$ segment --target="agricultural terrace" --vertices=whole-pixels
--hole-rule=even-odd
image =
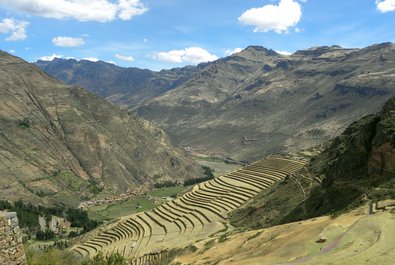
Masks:
[[[273,156],[266,159],[194,186],[192,190],[177,198],[151,210],[123,217],[112,223],[101,227],[83,236],[72,249],[82,256],[95,256],[98,252],[109,253],[119,253],[126,258],[135,260],[135,264],[150,264],[160,259],[161,253],[171,248],[184,247],[200,239],[206,238],[210,235],[224,229],[228,214],[244,205],[256,195],[276,182],[281,181],[288,175],[298,172],[307,162],[278,156]]]

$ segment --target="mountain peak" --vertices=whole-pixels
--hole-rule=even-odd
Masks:
[[[278,54],[278,53],[271,49],[264,48],[266,47],[251,45],[253,46],[249,46],[241,52],[247,51],[250,52],[259,52],[264,53],[269,56],[279,55]]]

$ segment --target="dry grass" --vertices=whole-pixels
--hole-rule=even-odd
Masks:
[[[342,215],[334,220],[329,217],[322,217],[260,230],[241,233],[233,236],[227,241],[217,244],[203,253],[197,252],[179,257],[175,260],[183,264],[212,264],[216,262],[223,265],[234,264],[317,264],[395,264],[395,242],[393,238],[395,231],[395,215],[388,212],[381,212],[371,216],[363,216],[364,208],[360,208],[352,212]],[[326,237],[327,241],[323,243],[315,242],[322,234]]]

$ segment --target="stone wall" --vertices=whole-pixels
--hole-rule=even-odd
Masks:
[[[19,227],[18,220],[17,216],[15,212],[0,212],[0,265],[27,265],[24,247],[22,241],[22,235],[21,231]]]

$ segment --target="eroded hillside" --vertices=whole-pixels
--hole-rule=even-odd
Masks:
[[[1,51],[0,56],[0,147],[0,185],[1,197],[10,200],[22,199],[34,203],[62,203],[75,206],[82,200],[86,200],[103,190],[111,194],[121,193],[146,187],[150,184],[164,179],[181,180],[201,175],[200,168],[182,152],[173,148],[164,133],[146,121],[115,106],[79,87],[65,85],[41,72],[39,68]]]

